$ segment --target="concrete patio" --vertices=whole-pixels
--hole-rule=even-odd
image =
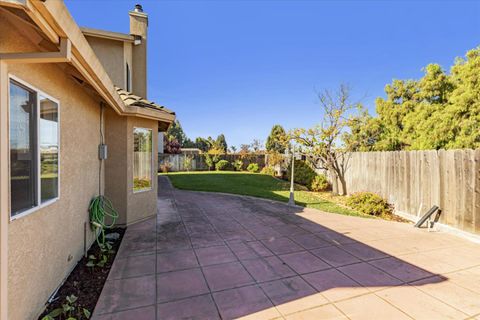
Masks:
[[[448,234],[415,229],[409,224],[331,214],[309,209],[291,208],[279,203],[243,197],[175,190],[171,188],[167,178],[161,177],[159,181],[158,217],[129,226],[94,313],[94,319],[100,320],[141,319],[231,319],[236,318],[269,319],[480,319],[480,245]]]

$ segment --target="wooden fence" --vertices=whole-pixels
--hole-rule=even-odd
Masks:
[[[441,209],[441,214],[439,222],[471,233],[480,234],[480,149],[475,150],[444,150],[381,152],[366,152],[352,153],[346,173],[347,189],[348,194],[360,191],[369,191],[377,193],[394,205],[396,211],[417,217],[424,213],[433,205],[438,205]]]
[[[134,164],[133,168],[134,170],[133,174],[134,178],[142,179],[151,180],[152,174],[152,165],[153,163],[152,158],[153,160],[151,152],[134,152]]]

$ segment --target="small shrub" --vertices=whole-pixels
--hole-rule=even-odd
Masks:
[[[219,161],[215,164],[215,167],[218,172],[219,171],[224,171],[228,169],[229,163],[227,160],[221,160]]]
[[[260,172],[261,174],[265,174],[273,176],[275,176],[276,172],[275,172],[274,168],[265,166]]]
[[[164,163],[160,165],[160,171],[163,173],[167,173],[171,171],[171,164],[167,161],[164,162]]]
[[[216,154],[210,154],[208,153],[204,155],[205,159],[205,163],[207,166],[209,170],[211,170],[215,168],[216,163],[220,160],[220,156]]]
[[[259,167],[257,163],[250,163],[247,168],[247,172],[248,171],[252,173],[255,173],[259,171]]]
[[[81,319],[89,319],[91,315],[90,311],[78,305],[77,300],[79,298],[72,294],[66,297],[66,301],[63,303],[61,308],[54,309],[47,315],[42,318],[42,320],[46,320],[65,319],[70,319],[74,320]]]
[[[310,187],[311,186],[314,179],[317,175],[317,174],[305,161],[299,160],[295,160],[294,175],[294,182],[305,186]],[[287,171],[287,176],[290,180],[291,174],[291,162],[290,164]]]
[[[243,169],[243,161],[238,159],[233,162],[232,163],[233,168],[237,171],[242,171]]]
[[[192,170],[193,166],[192,168],[193,160],[193,156],[189,155],[185,155],[183,161],[184,170],[188,171]]]
[[[380,196],[374,193],[370,192],[358,192],[351,195],[347,198],[346,204],[352,208],[362,213],[376,216],[391,215],[393,212],[393,207],[384,199]]]
[[[322,191],[326,191],[330,189],[330,185],[325,175],[321,174],[316,176],[315,176],[311,184],[310,189],[312,191],[318,192]]]

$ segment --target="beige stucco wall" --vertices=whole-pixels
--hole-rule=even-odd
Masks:
[[[130,33],[141,37],[142,39],[141,44],[132,46],[133,75],[132,79],[133,83],[132,93],[142,97],[147,98],[147,40],[148,18],[146,14],[143,13],[129,12],[130,20]]]
[[[125,88],[125,68],[124,45],[123,41],[119,41],[89,36],[85,36],[87,40],[109,76],[115,85],[122,88]]]
[[[57,64],[8,64],[8,72],[59,100],[60,106],[60,199],[56,202],[19,219],[8,222],[8,292],[9,320],[17,320],[34,319],[42,310],[45,302],[82,256],[84,245],[84,223],[88,223],[88,205],[92,197],[98,194],[99,163],[97,150],[99,138],[99,102],[86,93],[84,89],[77,84]],[[11,32],[0,32],[0,52],[13,51],[35,51],[36,49],[0,16],[0,30],[7,30]],[[87,244],[92,243],[94,236],[88,227]],[[8,154],[1,153],[2,163],[8,160]]]
[[[158,152],[157,143],[158,135],[156,134],[158,131],[158,122],[152,120],[130,117],[128,118],[127,133],[127,153],[128,161],[131,165],[127,166],[127,197],[128,201],[127,208],[127,224],[130,224],[139,221],[156,214],[157,206],[157,193],[158,183],[156,175],[158,164]],[[152,130],[153,147],[152,180],[152,190],[147,191],[133,193],[133,147],[134,149],[133,133],[134,127],[148,128]]]
[[[106,134],[105,136],[109,155],[105,164],[106,168],[105,172],[106,176],[105,194],[112,202],[120,216],[117,220],[117,224],[122,225],[128,225],[152,216],[156,213],[157,189],[157,180],[155,175],[157,166],[157,142],[158,122],[151,120],[132,117],[120,117],[112,111],[106,113]],[[152,175],[152,190],[133,193],[133,149],[134,145],[133,138],[133,133],[134,127],[139,127],[152,129],[153,140]],[[122,139],[119,137],[127,137]]]
[[[116,222],[118,225],[126,225],[127,203],[127,178],[126,174],[128,165],[127,160],[127,139],[123,138],[127,136],[127,117],[120,116],[110,109],[105,112],[105,142],[108,147],[108,157],[105,163],[105,175],[106,179],[105,188],[105,196],[111,200],[114,207],[117,210],[119,217]]]

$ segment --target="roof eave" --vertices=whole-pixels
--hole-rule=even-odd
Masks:
[[[19,4],[51,41],[56,44],[60,44],[60,37],[71,40],[72,54],[70,62],[89,83],[105,101],[109,105],[120,115],[141,117],[161,121],[174,121],[175,115],[171,120],[171,115],[167,116],[160,110],[149,110],[149,112],[134,112],[126,106],[116,90],[112,81],[108,75],[79,27],[71,16],[68,10],[62,1],[49,0],[45,1],[37,0],[0,0],[0,5],[7,4]]]
[[[85,27],[80,27],[80,29],[85,36],[87,36],[105,39],[126,42],[133,43],[135,39],[133,35],[126,34],[122,33],[109,31],[105,30],[96,29]]]

